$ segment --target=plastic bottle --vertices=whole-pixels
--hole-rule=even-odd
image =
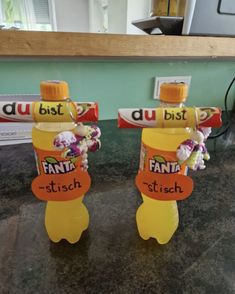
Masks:
[[[46,229],[49,237],[53,242],[58,242],[62,239],[66,239],[69,243],[75,243],[80,239],[82,232],[88,228],[89,220],[89,215],[87,209],[83,203],[84,194],[82,197],[67,201],[48,201],[46,205],[45,220]],[[39,150],[47,151],[49,155],[56,151],[53,145],[53,141],[56,135],[63,131],[70,131],[75,132],[76,124],[72,121],[68,123],[36,123],[32,130],[32,140],[35,151],[36,159],[40,155],[38,154]],[[40,87],[42,100],[47,101],[58,101],[67,100],[69,96],[68,84],[63,81],[49,81],[41,83]],[[39,167],[38,169],[40,173]]]
[[[156,239],[161,244],[167,243],[171,238],[178,226],[179,221],[177,203],[176,201],[162,201],[154,199],[142,194],[143,202],[137,211],[136,217],[138,230],[141,237],[146,240],[151,237]],[[156,128],[145,128],[142,132],[142,143],[140,161],[140,170],[148,170],[148,159],[153,155],[163,158],[167,161],[177,161],[176,156],[176,150],[180,143],[189,138],[190,134],[190,129],[186,128],[170,128],[166,129]],[[161,105],[165,107],[181,107],[187,96],[187,85],[172,83],[173,84],[166,83],[161,86],[160,97]],[[179,173],[186,174],[186,166],[181,166]]]

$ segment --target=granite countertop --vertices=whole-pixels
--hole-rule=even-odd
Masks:
[[[206,170],[190,174],[196,183],[193,195],[186,200],[178,202],[180,221],[179,227],[171,241],[166,245],[160,245],[153,239],[144,242],[138,235],[135,219],[136,210],[142,199],[133,182],[138,169],[140,138],[140,130],[120,130],[116,128],[116,121],[100,122],[103,131],[102,142],[103,146],[99,153],[90,155],[90,173],[92,177],[92,187],[84,200],[89,211],[90,217],[89,229],[83,233],[81,240],[76,245],[71,245],[65,241],[55,244],[49,241],[44,226],[44,217],[45,203],[37,200],[32,194],[30,187],[31,181],[36,175],[36,170],[32,146],[27,144],[0,147],[0,293],[57,293],[175,293],[214,293],[235,293],[235,226],[234,222],[235,160],[235,148],[234,129],[216,143],[210,142],[213,151]]]

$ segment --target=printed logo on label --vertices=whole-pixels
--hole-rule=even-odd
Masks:
[[[177,173],[179,172],[181,168],[178,162],[176,161],[166,161],[164,157],[158,155],[154,155],[149,161],[149,171],[156,173],[167,174],[173,173]]]
[[[72,158],[69,160],[59,161],[54,157],[45,157],[43,162],[42,160],[41,162],[44,174],[64,174],[75,170],[76,168],[75,163],[77,159],[76,157]]]

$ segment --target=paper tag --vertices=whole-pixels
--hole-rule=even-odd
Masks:
[[[146,144],[142,143],[141,147],[139,172],[136,178],[136,184],[141,193],[151,198],[161,200],[182,200],[190,196],[193,190],[193,181],[190,177],[186,176],[187,168],[185,164],[179,164],[178,160],[176,156],[176,152],[172,151],[165,151],[152,148]]]
[[[33,192],[35,196],[41,200],[50,201],[63,201],[72,200],[82,196],[89,190],[91,184],[91,180],[89,175],[86,171],[76,170],[75,172],[69,173],[65,175],[64,174],[48,175],[43,174],[34,179],[31,186]]]
[[[190,177],[180,174],[154,174],[150,172],[144,171],[140,171],[136,178],[136,184],[141,193],[151,198],[164,201],[175,200],[181,200],[185,199],[190,196],[193,190],[193,181]]]

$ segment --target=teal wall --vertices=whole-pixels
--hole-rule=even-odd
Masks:
[[[235,61],[166,61],[162,62],[152,61],[145,62],[137,61],[79,61],[75,60],[65,61],[58,60],[50,61],[26,61],[6,60],[0,62],[0,94],[25,93],[39,93],[39,81],[47,79],[57,79],[66,80],[70,85],[71,96],[74,100],[91,101],[98,101],[100,106],[100,119],[109,119],[116,118],[118,108],[135,107],[154,107],[158,103],[152,99],[155,76],[191,75],[192,79],[189,98],[188,105],[203,106],[218,106],[223,107],[223,101],[225,92],[230,82],[235,74]],[[229,107],[231,110],[233,100],[235,95],[235,86],[230,93]]]

